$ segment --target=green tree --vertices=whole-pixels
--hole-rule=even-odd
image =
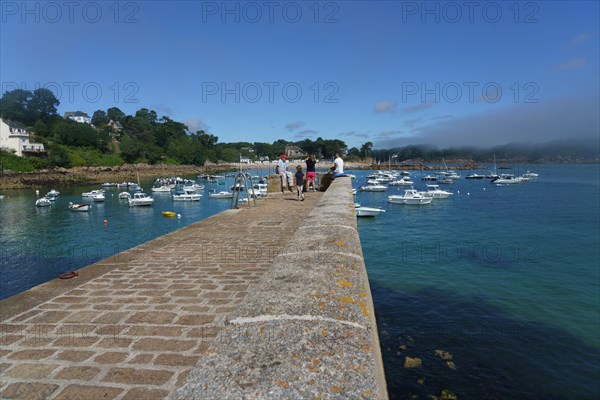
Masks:
[[[112,107],[107,110],[107,116],[109,120],[111,120],[122,123],[126,116],[126,114],[116,107]]]
[[[5,92],[0,100],[0,116],[5,119],[18,121],[24,123],[28,123],[28,104],[33,96],[32,92],[20,89]]]
[[[360,153],[361,154],[358,148],[354,147],[352,147],[348,152],[348,156],[355,157],[360,157]]]
[[[28,116],[29,120],[28,123],[32,123],[39,119],[47,120],[50,117],[57,115],[57,107],[60,103],[50,89],[40,88],[35,90],[34,90],[31,98],[27,106]]]
[[[95,126],[98,127],[108,124],[110,121],[106,112],[102,110],[96,110],[93,115],[91,119],[91,123]]]
[[[362,145],[360,151],[364,156],[365,158],[369,157],[369,154],[371,154],[372,146],[373,148],[373,143],[369,141]]]
[[[55,144],[50,147],[47,161],[50,167],[59,167],[68,168],[72,167],[67,148],[63,146]]]

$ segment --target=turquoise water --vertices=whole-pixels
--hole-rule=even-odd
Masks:
[[[548,165],[535,168],[540,175],[538,181],[498,188],[487,181],[460,181],[444,188],[455,193],[452,199],[438,200],[427,206],[388,205],[384,193],[358,193],[356,201],[365,206],[379,206],[387,210],[376,219],[359,219],[359,230],[374,299],[387,378],[391,398],[427,398],[428,394],[439,395],[442,389],[450,389],[462,399],[596,399],[600,397],[600,278],[599,165]],[[434,350],[444,350],[452,353],[455,369],[450,369]],[[405,369],[403,365],[406,356],[422,358],[421,368]],[[359,172],[355,186],[363,185],[365,173]],[[424,190],[425,186],[416,173],[415,186]],[[387,189],[389,194],[398,189]]]
[[[596,399],[600,397],[600,276],[599,165],[547,165],[534,168],[541,175],[537,182],[497,188],[486,181],[460,181],[446,188],[456,193],[452,199],[435,201],[426,207],[387,204],[387,194],[402,192],[392,187],[385,193],[358,193],[356,200],[365,206],[380,206],[388,211],[375,219],[359,219],[358,224],[374,299],[390,397],[426,399],[448,388],[464,399]],[[153,208],[130,207],[118,198],[119,189],[109,190],[105,204],[96,204],[90,213],[68,212],[68,201],[82,202],[81,193],[100,187],[96,186],[56,187],[62,194],[51,208],[35,208],[35,190],[1,191],[7,197],[0,202],[0,298],[7,297],[54,278],[60,274],[87,265],[229,208],[229,200],[207,199],[208,188],[223,190],[223,186],[207,185],[201,202],[173,202],[167,194],[156,194]],[[451,369],[435,353],[435,349],[451,352],[456,369]],[[413,369],[403,368],[405,356],[422,358],[423,366]],[[358,171],[355,186],[363,185],[367,171]],[[181,218],[164,218],[160,213],[169,210],[181,214]],[[417,190],[426,187],[417,173],[413,173]],[[142,187],[149,189],[153,181],[142,181]],[[52,188],[39,188],[42,195]]]
[[[101,185],[64,187],[53,187],[62,193],[52,206],[39,208],[34,205],[36,197],[35,190],[3,190],[5,197],[0,203],[0,299],[8,297],[55,278],[62,273],[83,267],[227,209],[230,205],[230,199],[208,199],[208,189],[229,190],[234,178],[227,178],[226,185],[206,184],[202,199],[198,202],[173,202],[169,193],[153,193],[154,205],[150,207],[129,207],[127,201],[118,199],[118,193],[125,189],[108,188],[105,203],[94,203],[91,212],[74,212],[67,210],[68,203],[92,203],[91,199],[82,198],[81,193],[100,188]],[[153,179],[140,181],[146,193],[150,195]],[[161,215],[161,211],[173,211],[180,214],[182,218],[166,218]],[[38,189],[41,196],[53,188],[47,187]]]

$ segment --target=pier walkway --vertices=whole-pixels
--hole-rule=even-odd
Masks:
[[[79,278],[52,281],[0,302],[0,397],[4,399],[105,399],[306,398],[387,398],[372,303],[357,231],[349,178],[337,179],[326,193],[307,193],[305,202],[296,202],[293,193],[275,194],[257,202],[257,207],[229,210],[79,270]]]

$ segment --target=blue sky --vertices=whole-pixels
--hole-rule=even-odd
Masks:
[[[426,143],[442,147],[467,145],[486,146],[516,141],[539,142],[571,137],[599,137],[599,3],[595,1],[472,2],[400,1],[266,2],[159,1],[89,2],[1,2],[0,73],[2,91],[48,87],[60,98],[59,112],[79,110],[91,114],[96,110],[117,107],[129,114],[144,106],[187,124],[192,131],[203,129],[219,137],[220,141],[261,141],[339,138],[352,147],[371,140],[377,148]]]

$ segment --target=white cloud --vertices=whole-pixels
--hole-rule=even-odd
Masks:
[[[292,122],[288,123],[285,127],[287,129],[291,132],[305,125],[305,123],[301,121],[295,121],[297,122]]]
[[[559,64],[553,68],[553,71],[558,71],[571,70],[583,67],[587,64],[587,59],[585,58],[576,58]]]
[[[435,104],[432,102],[425,102],[414,106],[410,106],[402,108],[401,110],[401,114],[405,115],[410,114],[424,110],[429,108],[433,106]]]
[[[573,47],[577,46],[582,43],[586,41],[590,38],[590,34],[588,33],[583,33],[576,36],[571,40],[568,43],[569,45]]]
[[[194,133],[200,130],[208,130],[209,127],[201,120],[199,119],[188,119],[183,121],[184,124],[188,127],[188,131]]]
[[[402,134],[402,131],[398,130],[392,130],[390,131],[383,131],[378,134],[378,137],[381,138],[388,138]]]
[[[338,135],[343,136],[350,136],[357,137],[368,138],[369,136],[368,134],[364,133],[359,133],[355,131],[351,131],[347,132],[343,132]]]
[[[374,109],[375,113],[381,113],[388,112],[392,114],[396,112],[395,111],[397,105],[396,101],[390,100],[385,100],[379,102],[375,104]]]

